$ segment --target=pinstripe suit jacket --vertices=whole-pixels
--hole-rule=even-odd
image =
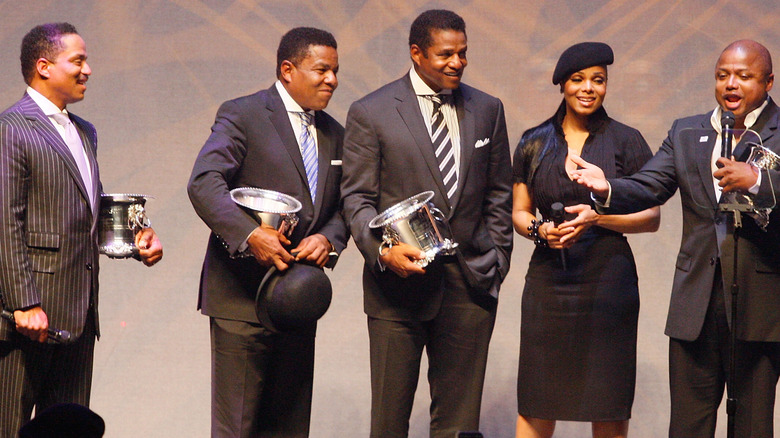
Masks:
[[[100,183],[95,193],[88,195],[75,162],[60,134],[29,95],[25,96],[0,115],[0,243],[0,301],[4,309],[11,311],[40,305],[47,314],[50,326],[70,331],[74,339],[82,333],[90,305],[94,308],[97,328],[98,264],[97,223],[87,196],[94,196],[94,205],[99,205]],[[78,130],[86,150],[94,181],[100,182],[96,158],[97,136],[92,124],[72,114],[71,119]],[[0,340],[5,340],[16,329],[3,319],[0,323]]]

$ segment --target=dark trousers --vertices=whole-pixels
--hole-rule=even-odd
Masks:
[[[17,437],[19,428],[30,420],[34,407],[37,413],[57,403],[75,403],[85,406],[89,405],[92,377],[95,338],[94,319],[91,313],[87,316],[87,324],[81,336],[72,343],[62,345],[50,343],[37,343],[16,332],[10,341],[0,341],[0,438]]]
[[[729,329],[727,321],[723,287],[718,270],[704,325],[698,339],[694,341],[682,341],[671,337],[669,351],[671,407],[670,438],[700,438],[713,437],[715,433],[717,410],[723,398],[729,367]],[[776,385],[780,374],[780,343],[737,341],[737,358],[734,387],[728,389],[737,400],[737,411],[735,419],[736,438],[767,438],[773,436],[773,421]]]
[[[444,296],[440,312],[430,321],[419,322],[391,321],[368,317],[372,395],[371,420],[371,437],[404,437],[408,436],[409,420],[419,377],[422,350],[426,349],[429,367],[428,374],[431,396],[431,413],[430,436],[452,438],[458,430],[478,430],[482,393],[489,343],[495,320],[496,308],[494,300],[479,306],[470,295],[467,284],[457,264],[448,262],[445,266]]]
[[[210,318],[212,359],[212,437],[228,438],[289,437],[307,437],[309,432],[313,378],[315,334],[316,326],[293,333],[273,333],[258,324],[214,318]]]

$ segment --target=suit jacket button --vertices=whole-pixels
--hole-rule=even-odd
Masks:
[[[89,272],[90,271],[92,270],[92,264],[90,263],[86,263],[86,268]]]
[[[713,258],[710,258],[709,260],[709,264],[712,266],[714,266],[716,262],[717,261]]]

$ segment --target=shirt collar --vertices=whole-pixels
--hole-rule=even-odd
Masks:
[[[440,94],[452,94],[452,89],[443,89],[438,93],[432,90],[422,79],[416,71],[413,66],[410,70],[409,74],[413,89],[416,95],[425,96]]]
[[[276,88],[280,95],[286,110],[286,111],[291,112],[299,113],[304,111],[300,105],[292,98],[286,89],[278,79],[275,83]],[[310,110],[309,113],[313,113]]]
[[[766,99],[762,105],[746,115],[744,123],[745,125],[745,129],[750,129],[755,123],[760,116],[762,112],[768,105],[770,99]],[[718,132],[722,131],[721,125],[722,109],[719,105],[718,107],[716,107],[711,116],[710,120],[712,127]]]
[[[46,116],[50,116],[57,113],[62,113],[68,115],[67,109],[61,111],[57,106],[39,92],[33,88],[28,86],[26,92],[40,108]]]

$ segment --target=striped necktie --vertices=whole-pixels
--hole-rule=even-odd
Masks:
[[[449,96],[438,94],[429,96],[433,104],[433,110],[431,118],[431,138],[440,171],[448,198],[451,200],[456,191],[458,179],[455,163],[454,151],[449,131],[441,107]]]
[[[310,134],[308,128],[313,122],[313,115],[306,112],[298,112],[301,120],[300,146],[305,169],[310,191],[312,202],[314,205],[317,188],[317,170],[318,163],[316,145],[314,139]]]

